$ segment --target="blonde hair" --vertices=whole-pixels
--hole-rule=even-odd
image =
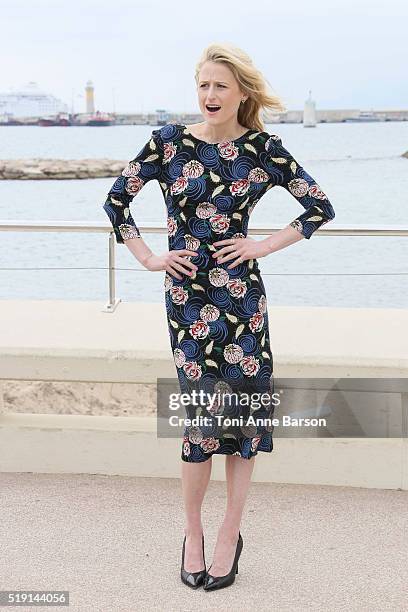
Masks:
[[[264,124],[262,118],[262,112],[265,107],[277,112],[281,112],[287,110],[280,98],[267,90],[267,84],[270,85],[261,72],[257,69],[249,55],[240,48],[228,43],[211,43],[203,52],[199,61],[196,66],[195,80],[198,84],[199,73],[204,63],[208,61],[223,63],[231,70],[242,92],[247,95],[246,101],[240,104],[238,111],[238,122],[249,129],[255,129],[259,131],[264,131]]]

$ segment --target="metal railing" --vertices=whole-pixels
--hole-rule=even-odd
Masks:
[[[108,270],[109,299],[103,308],[103,312],[114,312],[121,299],[116,297],[115,256],[116,239],[112,226],[101,222],[53,221],[44,221],[4,220],[0,222],[0,231],[59,232],[80,232],[109,234],[108,243],[108,268],[102,268]],[[408,226],[394,225],[339,225],[330,224],[315,231],[314,235],[339,236],[379,236],[408,237]],[[144,224],[139,221],[138,226],[142,232],[155,234],[159,233],[167,235],[167,227],[160,223],[154,223]],[[270,225],[268,226],[253,226],[248,231],[248,235],[268,235],[281,230],[283,226]],[[397,275],[408,275],[404,272]],[[369,273],[375,275],[377,273]]]

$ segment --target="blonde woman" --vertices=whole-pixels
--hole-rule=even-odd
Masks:
[[[240,524],[257,453],[273,451],[272,427],[273,401],[260,406],[259,396],[273,393],[273,359],[270,345],[266,296],[257,260],[313,234],[321,226],[335,217],[330,201],[317,183],[288,152],[279,136],[265,131],[261,116],[263,108],[281,112],[284,108],[280,100],[268,90],[265,78],[243,50],[228,44],[211,44],[203,53],[197,65],[195,76],[199,107],[204,120],[194,125],[169,124],[153,131],[150,139],[117,179],[108,194],[104,207],[111,221],[118,243],[125,243],[140,263],[150,271],[165,271],[164,289],[170,339],[180,387],[183,392],[203,389],[215,398],[197,411],[194,404],[186,408],[187,417],[206,416],[199,425],[186,425],[182,445],[182,484],[186,521],[182,552],[181,579],[188,587],[215,590],[232,584],[238,571],[238,561],[243,545]],[[129,210],[129,204],[145,183],[152,179],[159,181],[167,208],[168,252],[156,255],[145,244]],[[284,228],[262,240],[247,237],[249,217],[256,204],[268,190],[277,185],[284,187],[305,210]],[[206,569],[201,508],[210,477],[213,454],[225,454],[227,505],[224,519],[219,529],[212,564]],[[253,407],[243,406],[240,400],[245,395],[256,399]],[[238,424],[224,427],[228,417],[234,417]],[[245,418],[257,416],[256,424],[247,424]]]

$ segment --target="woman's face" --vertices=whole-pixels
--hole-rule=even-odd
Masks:
[[[197,87],[198,97],[200,109],[207,122],[215,125],[224,123],[232,119],[236,119],[241,100],[247,97],[240,91],[239,86],[231,70],[224,63],[211,62],[209,61],[204,63],[199,73]],[[208,107],[208,105],[216,105],[220,109],[212,112]]]

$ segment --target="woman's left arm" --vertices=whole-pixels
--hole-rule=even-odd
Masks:
[[[331,220],[335,218],[335,212],[327,196],[316,182],[293,157],[283,145],[281,140],[278,136],[272,135],[266,145],[272,167],[270,171],[274,184],[285,188],[306,210],[288,225],[294,228],[304,237],[309,239],[317,229]]]
[[[276,135],[272,135],[265,143],[265,148],[267,152],[266,167],[270,176],[270,187],[283,186],[306,210],[285,227],[259,241],[247,238],[237,240],[232,238],[214,242],[215,247],[222,247],[212,254],[220,262],[234,261],[226,267],[230,269],[248,259],[263,257],[280,250],[305,238],[309,239],[317,229],[335,217],[335,212],[329,200],[318,184],[303,168],[284,147],[280,138]]]

